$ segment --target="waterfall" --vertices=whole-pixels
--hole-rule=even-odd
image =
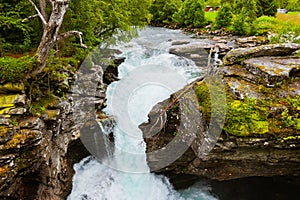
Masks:
[[[201,189],[191,189],[182,191],[181,193],[174,190],[166,177],[153,174],[149,172],[149,168],[146,159],[146,145],[144,141],[142,131],[137,127],[142,123],[147,121],[147,116],[152,107],[158,103],[166,99],[173,93],[182,88],[203,72],[191,61],[169,54],[168,50],[171,46],[171,40],[181,40],[179,39],[192,40],[188,37],[177,30],[171,30],[160,28],[147,28],[139,32],[139,37],[128,43],[116,46],[123,52],[120,56],[126,57],[126,61],[119,66],[119,76],[120,80],[109,85],[107,92],[107,108],[103,111],[110,115],[117,116],[116,125],[113,130],[114,140],[115,144],[113,153],[109,154],[110,156],[100,162],[91,156],[84,159],[79,163],[74,166],[75,172],[72,191],[68,198],[70,200],[189,200],[216,199]],[[172,79],[174,83],[167,85],[163,83],[168,79]],[[149,80],[143,84],[142,80]]]

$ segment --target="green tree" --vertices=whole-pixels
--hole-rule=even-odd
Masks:
[[[240,35],[244,34],[248,35],[252,33],[254,31],[253,27],[253,23],[257,17],[257,13],[256,0],[235,0],[234,5],[235,15],[233,20],[232,29],[235,34],[239,34]]]
[[[208,5],[214,7],[222,5],[221,4],[221,0],[206,0],[205,3],[205,5]]]
[[[0,27],[1,33],[0,48],[10,51],[12,46],[24,51],[28,50],[33,47],[37,47],[36,55],[37,61],[37,67],[33,74],[35,74],[42,71],[45,65],[51,49],[55,46],[58,47],[64,47],[73,44],[79,44],[74,47],[83,47],[92,46],[98,43],[107,36],[123,30],[131,30],[133,27],[145,25],[149,18],[148,8],[151,0],[88,0],[84,1],[66,0],[53,0],[49,1],[41,0],[23,0],[19,1],[15,0],[5,0],[0,5]]]
[[[232,6],[228,3],[224,3],[221,7],[216,17],[216,19],[215,24],[216,22],[216,28],[228,27],[231,24],[233,16],[232,10]]]
[[[258,12],[257,13],[258,17],[263,16],[261,15],[271,16],[275,16],[277,12],[278,6],[277,1],[275,0],[257,0],[257,8]]]
[[[176,22],[182,25],[191,26],[200,28],[205,26],[206,24],[204,7],[204,1],[202,0],[185,0],[182,7],[179,11],[174,14],[173,19]]]
[[[34,47],[38,45],[40,34],[41,36],[41,26],[37,18],[33,18],[29,20],[24,20],[29,16],[34,15],[35,13],[30,4],[27,0],[2,0],[0,6],[0,52],[5,53],[5,52],[22,53],[29,50]]]
[[[288,0],[287,2],[286,9],[290,10],[291,11],[300,11],[300,0]]]
[[[150,7],[150,12],[152,15],[152,22],[164,23],[168,23],[172,22],[172,18],[173,14],[179,10],[182,5],[182,1],[180,0],[154,0],[151,6]]]

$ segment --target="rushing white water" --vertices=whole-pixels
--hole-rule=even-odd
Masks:
[[[175,70],[183,79],[179,81],[175,88],[170,88],[157,84],[149,84],[141,85],[131,92],[128,102],[128,108],[129,117],[132,122],[134,127],[130,133],[118,126],[114,128],[115,148],[113,155],[101,163],[92,157],[86,158],[74,166],[76,172],[73,181],[73,188],[68,200],[74,200],[88,199],[91,200],[195,200],[211,200],[216,198],[209,195],[206,190],[197,188],[185,190],[180,193],[173,190],[173,189],[166,177],[149,173],[149,169],[147,165],[145,152],[146,146],[143,139],[142,132],[138,129],[138,125],[147,120],[147,115],[153,106],[157,103],[169,97],[169,95],[184,87],[189,82],[193,79],[195,74],[201,73],[192,61],[178,58],[177,56],[169,54],[168,50],[171,45],[171,40],[189,39],[189,37],[176,30],[171,30],[160,28],[147,28],[139,33],[139,37],[124,45],[117,47],[123,52],[121,56],[126,57],[126,61],[119,66],[119,79],[125,79],[133,71],[138,68],[153,66],[153,74],[156,69],[167,67]],[[109,85],[107,92],[107,102],[108,106],[105,112],[110,115],[114,114],[113,98],[120,83],[119,81]]]

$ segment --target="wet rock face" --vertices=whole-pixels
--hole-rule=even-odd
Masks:
[[[300,176],[300,139],[299,99],[300,91],[300,58],[291,53],[300,48],[299,44],[278,44],[276,45],[267,45],[250,48],[243,48],[231,50],[223,59],[223,65],[219,66],[217,70],[227,91],[226,121],[221,135],[213,149],[205,156],[199,156],[197,150],[203,146],[203,138],[206,133],[207,127],[211,125],[208,118],[203,118],[204,128],[201,133],[197,133],[197,138],[181,157],[171,164],[161,169],[152,171],[161,173],[186,174],[200,176],[220,180],[227,180],[253,176],[264,176],[268,177],[286,175]],[[147,152],[152,152],[166,146],[175,139],[173,133],[177,131],[178,124],[173,119],[177,113],[173,111],[174,107],[168,111],[165,125],[155,137],[145,139],[147,146]],[[147,157],[150,167],[161,158],[152,155]],[[200,89],[196,92],[200,101],[205,98],[204,90]],[[201,103],[200,109],[204,116],[208,115],[206,110]],[[150,122],[155,115],[150,113]],[[198,85],[204,85],[200,81]],[[247,113],[244,117],[240,115]],[[209,106],[210,103],[204,105]]]

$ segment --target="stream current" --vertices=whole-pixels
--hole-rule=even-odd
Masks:
[[[204,184],[193,186],[187,189],[179,191],[175,191],[167,178],[150,172],[146,159],[146,145],[144,141],[142,132],[138,129],[138,125],[148,120],[147,116],[152,107],[158,103],[166,99],[173,93],[181,89],[196,78],[204,73],[197,67],[193,61],[169,54],[169,49],[172,45],[172,41],[177,40],[192,40],[190,37],[177,30],[147,27],[139,32],[138,37],[133,39],[129,42],[116,45],[114,48],[118,49],[122,52],[121,57],[126,57],[125,62],[118,67],[120,81],[114,82],[110,84],[106,92],[107,98],[107,108],[103,111],[108,115],[115,115],[116,108],[121,114],[113,131],[114,139],[114,150],[103,162],[97,160],[91,156],[84,159],[79,163],[74,165],[75,173],[73,180],[73,188],[71,193],[68,198],[70,200],[212,200],[217,198],[209,193],[209,187]],[[154,82],[150,79],[142,84],[136,80],[142,80],[150,77],[158,77],[158,81]],[[165,85],[166,79],[174,82],[170,85]],[[124,100],[122,95],[128,95],[128,98]],[[130,128],[121,126],[126,125],[131,124]],[[126,84],[135,86],[126,88]],[[143,73],[134,74],[138,70]],[[121,102],[126,100],[124,106]],[[128,119],[123,117],[121,116],[128,116]]]

